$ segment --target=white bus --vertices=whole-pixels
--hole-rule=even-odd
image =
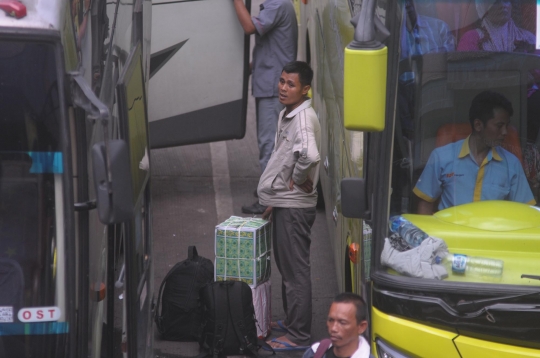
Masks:
[[[219,0],[169,2],[82,0],[9,0],[0,2],[0,187],[0,357],[26,357],[152,357],[154,290],[150,198],[150,148],[243,137],[245,129],[248,41],[236,19],[232,4]],[[196,28],[194,22],[203,12],[210,25]],[[220,50],[219,56],[208,55]],[[193,84],[193,75],[200,82]]]

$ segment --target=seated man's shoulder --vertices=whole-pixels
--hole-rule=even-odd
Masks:
[[[419,21],[424,22],[428,25],[431,26],[436,26],[434,25],[441,27],[449,28],[448,24],[444,21],[440,19],[434,17],[423,15],[418,15],[418,17]]]
[[[512,164],[517,164],[521,165],[521,163],[518,157],[513,153],[507,149],[502,147],[503,146],[498,146],[494,148],[497,153],[502,159],[507,161]]]
[[[461,140],[451,143],[435,148],[432,152],[430,156],[436,158],[440,160],[453,160],[458,157],[461,151],[463,144],[464,140]]]

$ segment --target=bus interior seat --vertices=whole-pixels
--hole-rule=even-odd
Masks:
[[[419,119],[416,128],[416,138],[420,139],[416,144],[414,158],[414,171],[424,167],[433,149],[435,149],[436,134],[439,127],[446,123],[454,123],[462,118],[457,116],[453,91],[448,89],[446,80],[437,80],[427,84],[425,86],[420,97],[422,103],[419,105],[418,114]]]
[[[419,129],[421,134],[420,135],[421,140],[416,147],[415,160],[414,162],[415,166],[414,170],[423,169],[428,160],[431,153],[436,147],[437,130],[446,123],[456,123],[457,119],[455,110],[450,108],[444,108],[434,111],[432,111],[421,117],[421,124]]]
[[[25,283],[34,282],[35,274],[43,271],[43,266],[40,262],[41,258],[38,237],[43,237],[46,226],[50,228],[50,223],[44,223],[43,217],[47,211],[43,206],[46,200],[40,193],[49,186],[42,179],[42,175],[30,173],[31,162],[28,156],[17,153],[0,153],[1,168],[0,175],[0,210],[3,220],[0,220],[0,256],[15,260],[21,265]],[[32,288],[29,284],[27,289]]]
[[[407,71],[407,64],[411,69],[415,69],[415,83],[420,85],[415,85],[407,89],[414,92],[414,106],[411,115],[414,119],[414,135],[411,139],[413,140],[413,153],[411,153],[410,163],[412,164],[412,171],[423,168],[431,151],[434,147],[435,137],[436,132],[439,126],[450,121],[454,120],[455,104],[453,90],[448,86],[447,71],[447,53],[430,53],[420,56],[416,56],[409,59],[410,64],[403,61],[400,69]],[[410,94],[405,93],[405,96],[410,96]],[[425,152],[427,147],[430,152]],[[400,91],[405,89],[400,87]]]
[[[436,147],[440,147],[457,141],[465,138],[471,134],[472,130],[470,123],[448,123],[438,128],[436,140]],[[512,153],[523,163],[523,158],[520,140],[517,129],[512,125],[508,125],[507,130],[507,135],[502,145],[502,147]]]
[[[14,260],[5,258],[0,258],[0,306],[12,306],[15,312],[23,306],[24,281],[24,277],[22,269],[18,262]]]

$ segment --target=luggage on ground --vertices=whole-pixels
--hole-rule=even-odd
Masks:
[[[258,348],[258,341],[251,287],[243,281],[221,281],[206,285],[200,293],[204,311],[205,323],[200,342],[201,348],[214,357],[232,355],[255,355]]]
[[[257,334],[259,339],[264,339],[270,335],[271,329],[271,281],[269,280],[258,285],[252,289],[253,303],[255,311],[256,324],[257,330]]]
[[[187,259],[176,264],[168,273],[161,284],[159,291],[156,310],[154,319],[162,339],[166,340],[185,341],[198,341],[202,331],[202,309],[199,298],[199,292],[202,287],[213,281],[214,273],[214,269],[212,261],[206,258],[199,256],[195,246],[189,246]]]
[[[271,223],[266,220],[258,218],[247,218],[233,216],[215,227],[215,281],[237,280],[246,282],[249,286],[253,288],[270,278],[271,270],[271,264],[270,257],[271,253],[272,231]]]

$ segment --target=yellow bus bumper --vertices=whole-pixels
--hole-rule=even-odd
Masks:
[[[540,350],[509,345],[463,336],[454,331],[443,330],[386,314],[372,307],[372,355],[379,358],[376,345],[376,339],[380,339],[405,355],[412,357],[462,358],[491,357],[503,358],[536,357],[540,358]]]

